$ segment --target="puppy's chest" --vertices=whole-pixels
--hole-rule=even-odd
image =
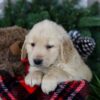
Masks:
[[[50,68],[39,68],[38,70],[44,73],[45,74],[49,72]]]

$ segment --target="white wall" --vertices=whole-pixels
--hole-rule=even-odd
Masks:
[[[96,2],[100,2],[100,0],[80,0],[79,5],[82,7],[87,7],[91,5],[95,2],[98,1]]]
[[[4,0],[0,0],[0,17],[1,19],[4,15],[3,11],[4,9]]]
[[[85,8],[88,6],[88,0],[80,0],[79,2],[79,6]]]
[[[90,5],[97,1],[98,2],[100,3],[100,0],[88,0],[88,5]]]

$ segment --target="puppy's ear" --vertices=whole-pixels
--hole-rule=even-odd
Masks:
[[[62,40],[60,52],[61,56],[61,61],[65,63],[67,63],[71,58],[73,54],[73,51],[74,47],[72,42],[70,38],[65,36],[64,38],[63,36],[63,40]]]
[[[21,51],[21,60],[25,59],[27,55],[26,45],[26,41],[24,41]]]

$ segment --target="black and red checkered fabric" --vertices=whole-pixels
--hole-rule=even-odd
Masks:
[[[54,91],[47,95],[48,94],[44,94],[39,86],[34,86],[33,88],[29,88],[27,89],[28,86],[25,83],[24,85],[20,82],[25,80],[22,78],[19,79],[19,78],[12,77],[9,73],[4,71],[0,71],[0,96],[2,99],[3,100],[85,100],[89,94],[89,84],[88,82],[84,80],[76,81],[69,82],[67,81],[59,84],[55,90],[56,91]],[[27,60],[25,60],[25,62],[28,66],[27,61]],[[31,92],[29,91],[32,90]]]

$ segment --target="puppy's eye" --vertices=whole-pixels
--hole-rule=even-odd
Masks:
[[[47,45],[46,48],[49,49],[53,48],[55,46],[51,45]]]
[[[35,45],[35,43],[31,43],[31,46],[34,47]]]

